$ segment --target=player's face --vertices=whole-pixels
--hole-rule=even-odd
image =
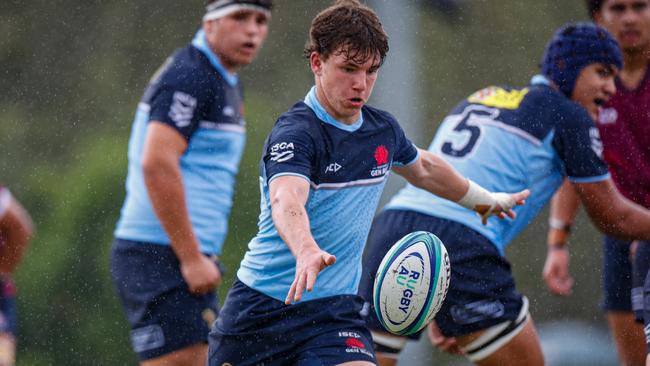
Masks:
[[[232,72],[236,71],[239,68],[252,62],[265,39],[267,35],[269,19],[265,14],[251,10],[242,10],[215,20],[204,22],[203,26],[208,44],[219,57],[221,62],[225,68]]]
[[[616,91],[615,81],[616,69],[611,66],[600,63],[592,63],[582,69],[576,81],[572,97],[573,100],[583,106],[594,120],[597,119],[600,106],[607,102]]]
[[[596,22],[604,27],[614,35],[624,52],[638,52],[650,49],[650,0],[606,0],[599,12],[595,14],[595,18]]]
[[[331,116],[342,122],[351,124],[358,120],[362,106],[366,103],[370,96],[375,83],[380,65],[379,56],[370,58],[363,63],[359,63],[347,57],[347,52],[335,52],[325,60],[316,51],[310,55],[310,65],[315,76],[318,100]]]

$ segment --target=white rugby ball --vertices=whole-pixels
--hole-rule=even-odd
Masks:
[[[384,257],[376,274],[373,291],[373,300],[376,314],[383,327],[392,333],[399,335],[406,335],[414,333],[420,330],[432,320],[442,305],[448,290],[450,278],[450,263],[448,254],[442,242],[433,234],[423,231],[418,231],[407,235],[394,244]]]

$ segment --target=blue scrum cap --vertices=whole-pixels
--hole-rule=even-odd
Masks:
[[[206,13],[202,20],[207,21],[217,19],[225,16],[237,11],[244,10],[252,10],[260,12],[264,14],[268,17],[270,17],[273,0],[215,0],[213,1],[209,1],[206,7]]]
[[[601,63],[614,66],[620,70],[623,65],[623,59],[621,51],[616,41],[608,31],[601,27],[589,22],[579,22],[565,25],[558,29],[546,47],[541,66],[541,72],[551,80],[559,87],[560,91],[570,98],[574,89],[575,83],[581,70],[592,63]]]

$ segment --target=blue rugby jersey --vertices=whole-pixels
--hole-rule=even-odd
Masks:
[[[207,46],[203,32],[199,31],[191,45],[176,51],[153,77],[138,106],[129,143],[129,168],[126,183],[127,194],[115,232],[116,238],[166,245],[171,243],[154,212],[144,184],[141,162],[145,136],[148,123],[155,120],[171,126],[188,141],[187,149],[180,159],[180,166],[191,223],[200,243],[202,253],[219,255],[227,230],[228,218],[232,204],[235,178],[245,144],[245,123],[243,117],[242,92],[236,75],[230,74],[224,69],[216,55]]]
[[[565,176],[574,182],[598,182],[609,178],[608,170],[602,159],[602,146],[597,129],[586,110],[549,86],[545,78],[536,76],[528,88],[491,87],[478,91],[462,102],[444,119],[428,150],[441,156],[463,175],[491,191],[517,192],[528,187],[532,192],[525,205],[514,208],[517,214],[517,220],[506,220],[490,219],[487,225],[483,225],[475,212],[410,185],[405,186],[387,205],[385,209],[397,209],[410,210],[459,222],[477,231],[492,241],[502,255],[506,245],[530,223],[559,187]]]
[[[303,294],[303,301],[335,295],[356,294],[361,272],[361,257],[371,222],[391,166],[408,165],[417,161],[418,152],[391,115],[368,106],[363,107],[360,119],[352,125],[343,124],[327,114],[318,101],[313,87],[304,101],[296,104],[279,118],[266,141],[260,167],[261,209],[258,234],[251,241],[237,274],[239,279],[248,286],[283,302],[295,276],[295,258],[279,235],[272,220],[269,196],[269,182],[278,177],[292,174],[310,181],[310,190],[306,206],[313,236],[320,248],[336,256],[338,262],[320,272],[313,292]]]

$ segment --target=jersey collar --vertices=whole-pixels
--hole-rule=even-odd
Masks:
[[[352,124],[346,124],[337,120],[329,114],[319,102],[316,93],[316,86],[313,86],[304,99],[304,103],[308,105],[314,112],[318,118],[324,122],[342,130],[350,132],[353,132],[357,130],[362,126],[363,122],[363,113],[360,113],[359,119]]]
[[[537,74],[531,78],[530,84],[533,85],[542,85],[551,86],[551,83],[549,79],[545,76],[541,74]]]
[[[228,72],[225,68],[221,63],[218,57],[212,50],[208,45],[204,32],[201,28],[196,34],[192,41],[192,45],[203,53],[208,59],[212,65],[222,76],[231,87],[236,86],[238,82],[238,78],[237,74]]]

